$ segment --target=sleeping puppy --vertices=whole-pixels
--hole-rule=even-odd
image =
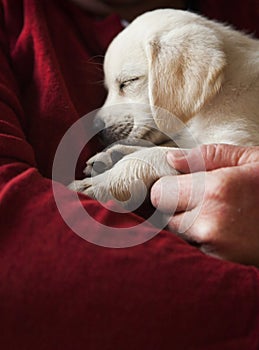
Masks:
[[[259,145],[259,41],[252,38],[229,27],[186,11],[164,9],[145,13],[136,19],[114,39],[107,51],[104,64],[105,82],[108,92],[107,100],[95,118],[96,129],[103,129],[101,135],[105,141],[116,143],[105,151],[98,154],[88,161],[85,173],[88,177],[80,181],[73,182],[70,187],[102,201],[114,198],[123,201],[123,205],[127,207],[129,203],[136,202],[142,198],[143,182],[148,190],[155,181],[162,176],[178,173],[167,164],[166,153],[169,147],[188,148],[194,146],[193,139],[199,144],[210,143],[224,143],[240,145]]]

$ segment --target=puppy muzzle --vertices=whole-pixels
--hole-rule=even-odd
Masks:
[[[133,128],[133,121],[129,121],[129,117],[125,122],[116,123],[118,124],[107,125],[101,118],[97,116],[94,120],[93,123],[93,127],[96,134],[97,134],[101,141],[104,145],[109,145],[117,141],[126,139],[129,135]]]

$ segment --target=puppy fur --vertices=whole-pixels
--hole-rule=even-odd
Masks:
[[[93,176],[72,184],[71,188],[81,191],[102,201],[115,198],[124,201],[128,206],[128,199],[135,200],[138,196],[135,184],[142,180],[148,188],[161,176],[178,173],[169,167],[166,161],[166,153],[169,147],[174,146],[184,148],[192,147],[196,144],[223,143],[242,145],[259,145],[259,41],[230,27],[190,12],[170,9],[165,9],[148,12],[138,17],[115,38],[108,48],[104,62],[105,82],[108,92],[107,99],[95,118],[97,122],[102,121],[109,132],[103,132],[104,139],[114,141],[126,139],[126,145],[119,143],[96,155],[87,162],[86,175]],[[96,162],[104,162],[106,171],[99,175],[94,166]],[[144,146],[137,145],[136,140],[145,140],[151,144]],[[114,151],[122,155],[116,163],[113,159]]]

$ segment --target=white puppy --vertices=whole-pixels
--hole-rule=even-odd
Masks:
[[[102,132],[103,138],[111,142],[126,138],[126,144],[117,144],[91,158],[87,163],[86,174],[92,176],[72,184],[71,188],[81,191],[102,201],[114,198],[127,202],[139,199],[142,180],[149,189],[155,180],[162,176],[177,173],[166,163],[166,154],[168,147],[177,146],[188,148],[194,145],[193,138],[199,143],[227,143],[241,145],[259,145],[259,41],[222,24],[209,20],[190,12],[168,9],[152,11],[141,15],[114,39],[107,51],[104,65],[106,86],[108,90],[108,98],[94,121],[99,128],[106,127]],[[139,145],[136,140],[150,141],[151,145]]]

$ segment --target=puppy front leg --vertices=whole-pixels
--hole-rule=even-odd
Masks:
[[[169,165],[166,159],[166,152],[172,148],[164,147],[153,147],[139,150],[135,152],[125,156],[120,160],[110,169],[101,174],[95,176],[91,178],[86,178],[82,180],[74,182],[70,188],[84,193],[91,197],[103,202],[112,199],[120,202],[122,206],[128,209],[135,208],[142,204],[143,200],[149,195],[149,191],[153,183],[162,176],[179,174],[178,172]]]

